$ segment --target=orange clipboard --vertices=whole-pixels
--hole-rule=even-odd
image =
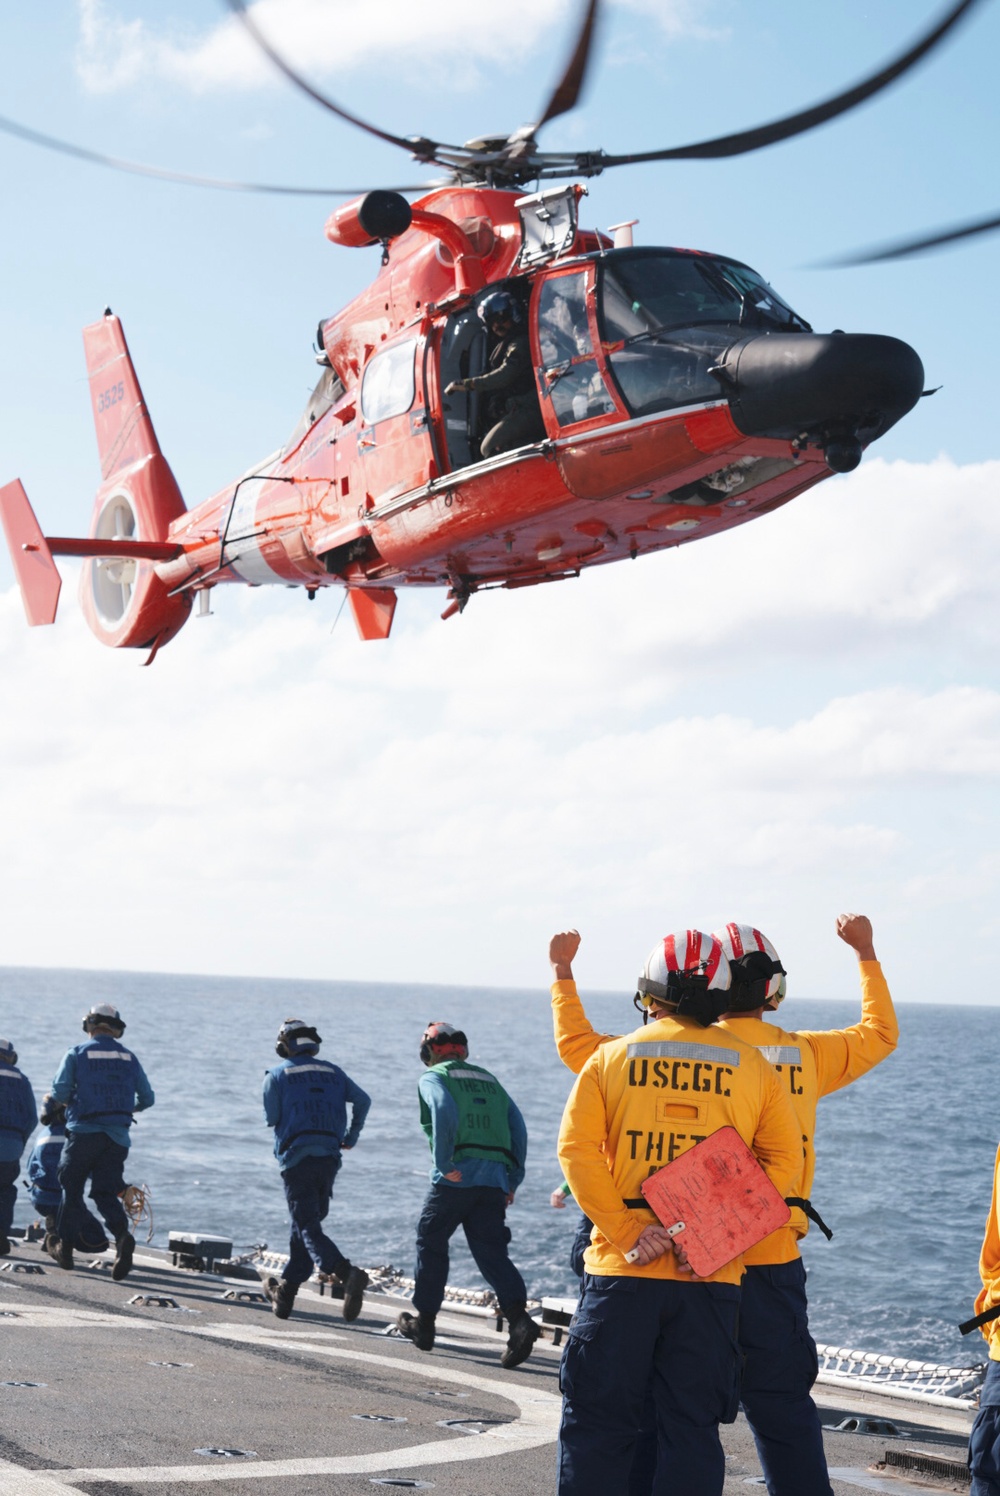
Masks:
[[[639,1186],[648,1205],[682,1246],[695,1275],[707,1278],[790,1220],[790,1210],[747,1145],[732,1126],[719,1129],[646,1180]]]

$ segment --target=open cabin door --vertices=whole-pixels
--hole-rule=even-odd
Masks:
[[[593,263],[561,271],[555,270],[537,279],[531,305],[532,346],[543,415],[548,433],[552,438],[630,418],[607,376],[596,315],[596,269]]]

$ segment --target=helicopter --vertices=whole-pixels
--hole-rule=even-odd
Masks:
[[[445,618],[461,612],[476,592],[570,579],[585,569],[690,543],[766,515],[830,476],[856,468],[864,450],[911,410],[924,392],[921,359],[907,343],[879,334],[816,333],[755,270],[732,257],[679,248],[637,247],[626,223],[606,234],[580,225],[587,179],[616,166],[650,160],[705,159],[757,150],[811,129],[867,100],[925,57],[980,0],[962,0],[900,56],[844,93],[770,125],[690,146],[626,155],[540,151],[535,137],[546,123],[575,107],[593,47],[600,0],[586,4],[569,61],[535,124],[456,146],[390,134],[341,108],[289,66],[239,0],[226,0],[258,45],[293,84],[342,120],[448,172],[446,178],[417,187],[355,193],[327,219],[326,238],[344,248],[382,246],[382,267],[370,286],[317,330],[319,379],[299,422],[284,444],[210,498],[188,510],[156,437],[119,319],[109,309],[83,335],[102,477],[87,538],[45,536],[19,480],[0,488],[0,514],[30,625],[54,623],[61,586],[55,556],[83,557],[79,599],[90,629],[106,646],[145,649],[147,665],[221,583],[343,590],[362,640],[388,638],[400,587],[447,587]],[[488,313],[501,296],[509,332],[530,348],[530,372],[516,394],[529,419],[516,442],[496,442],[498,404],[476,389],[502,341]],[[160,176],[177,175],[64,147],[107,165]],[[1,120],[1,127],[58,150],[63,144]],[[268,192],[266,184],[212,184]]]

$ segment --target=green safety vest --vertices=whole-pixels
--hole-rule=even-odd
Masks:
[[[431,1073],[439,1076],[458,1109],[458,1128],[453,1154],[456,1160],[463,1154],[510,1163],[520,1168],[520,1162],[512,1151],[508,1114],[510,1099],[502,1086],[491,1073],[462,1059],[450,1059],[428,1068]],[[432,1139],[431,1111],[420,1095],[420,1124],[431,1143]]]

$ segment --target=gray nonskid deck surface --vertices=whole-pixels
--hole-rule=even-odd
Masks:
[[[505,1341],[489,1320],[446,1309],[438,1319],[438,1343],[430,1356],[386,1332],[405,1301],[369,1294],[359,1321],[346,1325],[338,1303],[305,1288],[289,1321],[277,1321],[266,1303],[223,1300],[225,1289],[253,1290],[254,1284],[176,1270],[140,1250],[128,1280],[114,1284],[107,1266],[62,1272],[34,1245],[17,1243],[0,1278],[0,1382],[45,1385],[0,1385],[0,1496],[146,1496],[214,1490],[221,1496],[294,1496],[388,1492],[408,1487],[372,1484],[379,1480],[417,1481],[445,1496],[510,1496],[554,1490],[560,1350],[543,1340],[523,1367],[506,1373],[498,1364]],[[816,1391],[825,1424],[836,1424],[850,1411],[892,1418],[906,1436],[891,1443],[964,1458],[965,1435],[954,1415],[878,1401],[864,1407],[849,1394]],[[831,1432],[826,1443],[837,1496],[857,1496],[858,1490],[928,1490],[890,1477],[883,1487],[867,1471],[886,1449],[886,1437]],[[727,1458],[726,1496],[764,1490],[750,1432],[742,1419],[722,1432]],[[135,1295],[173,1298],[178,1308],[128,1303]]]

